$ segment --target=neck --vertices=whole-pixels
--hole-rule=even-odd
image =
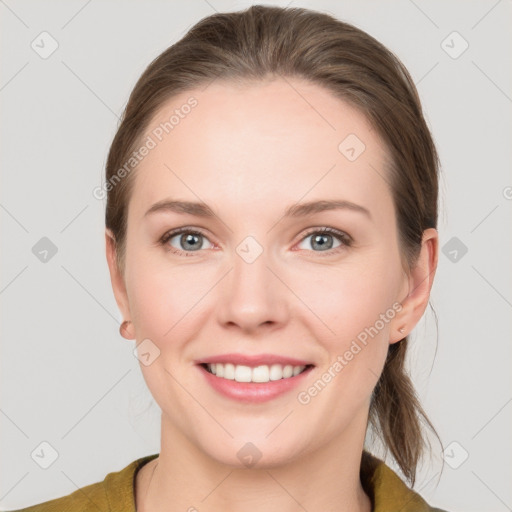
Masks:
[[[299,510],[332,510],[338,512],[371,512],[371,501],[362,488],[359,474],[364,440],[364,436],[351,434],[361,431],[361,425],[351,424],[352,432],[344,432],[343,438],[334,439],[315,451],[301,455],[285,465],[262,468],[236,468],[222,464],[208,456],[184,436],[162,414],[162,438],[160,456],[142,468],[137,477],[136,488],[136,512],[215,511],[237,512],[248,510],[252,512],[295,512]],[[366,421],[361,432],[365,434]]]

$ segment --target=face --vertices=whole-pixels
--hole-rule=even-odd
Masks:
[[[336,443],[364,437],[371,393],[381,373],[389,345],[404,337],[396,332],[404,323],[410,279],[402,268],[394,207],[386,175],[387,149],[362,114],[317,85],[294,79],[240,86],[216,81],[204,90],[193,90],[173,98],[155,116],[146,134],[155,144],[137,167],[133,192],[129,202],[124,283],[114,289],[125,318],[132,321],[142,363],[143,376],[163,415],[163,427],[198,448],[202,454],[223,463],[241,467],[243,451],[260,458],[260,465],[278,465]],[[328,209],[299,207],[303,204],[334,201],[341,207]],[[206,204],[210,215],[201,209],[166,204],[175,201]],[[209,367],[217,376],[198,363],[213,359],[218,365]],[[172,130],[161,128],[175,114]],[[194,108],[182,107],[194,97]],[[270,382],[240,382],[248,379],[262,380]]]

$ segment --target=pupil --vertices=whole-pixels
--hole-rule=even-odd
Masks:
[[[332,241],[330,245],[326,242],[316,242],[320,239],[324,239],[324,241],[326,237],[330,237],[330,235],[318,235],[313,238],[313,244],[319,243],[319,247],[321,248],[325,248],[325,246],[329,246],[326,248],[328,249],[332,247]]]
[[[190,239],[196,239],[196,243],[197,241],[198,235],[191,234],[187,234],[182,236],[182,241],[184,238],[184,246],[185,246],[190,243]],[[194,246],[192,246],[191,249],[194,249]],[[189,250],[188,248],[185,250]],[[197,246],[197,243],[196,244]]]

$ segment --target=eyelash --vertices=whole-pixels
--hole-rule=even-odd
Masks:
[[[309,236],[313,234],[328,234],[333,236],[343,243],[339,247],[325,251],[326,254],[321,254],[323,251],[310,251],[320,253],[321,256],[329,256],[337,253],[348,247],[352,247],[353,242],[352,238],[344,232],[328,227],[321,228],[314,228],[308,231],[300,241],[301,242]],[[193,256],[195,252],[202,252],[200,251],[183,251],[167,245],[168,241],[177,235],[185,233],[189,234],[198,235],[208,238],[203,232],[185,227],[172,230],[164,234],[159,241],[162,246],[166,246],[166,250],[170,252],[178,255]]]

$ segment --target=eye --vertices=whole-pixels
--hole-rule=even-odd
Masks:
[[[330,254],[336,253],[352,245],[352,238],[344,232],[337,230],[333,228],[326,227],[322,228],[315,228],[309,231],[306,236],[302,239],[303,241],[315,235],[311,241],[311,246],[319,248],[321,249],[313,252],[326,252]],[[333,249],[332,238],[338,239],[341,243]]]
[[[170,231],[163,235],[159,242],[162,245],[171,252],[180,255],[190,256],[194,252],[199,252],[205,248],[203,244],[208,238],[200,231],[184,227]],[[312,246],[321,249],[318,251],[314,250],[313,252],[326,252],[330,254],[338,252],[352,245],[352,238],[344,232],[328,227],[322,228],[315,228],[309,231],[302,240],[303,241],[315,234],[316,235],[311,241]],[[341,243],[333,249],[331,239],[336,239]],[[178,246],[168,243],[176,237]]]
[[[208,240],[202,232],[187,228],[180,228],[166,233],[160,240],[160,244],[165,246],[167,250],[176,254],[190,255],[188,253],[200,251],[203,247],[204,240]],[[178,247],[167,243],[170,241],[176,237]]]

